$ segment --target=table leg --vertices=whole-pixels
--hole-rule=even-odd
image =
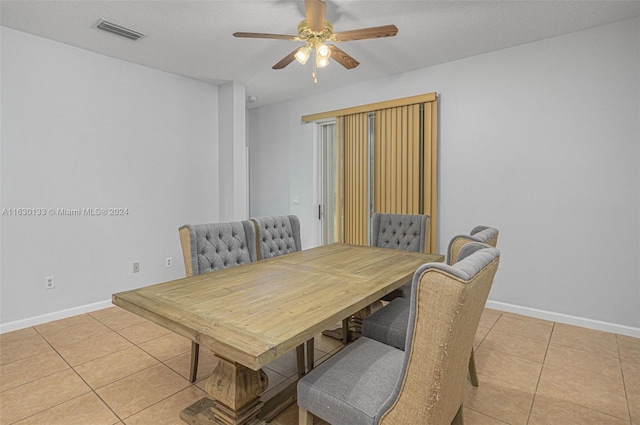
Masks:
[[[204,398],[183,410],[180,415],[183,420],[192,425],[226,424],[233,425],[261,425],[266,423],[256,418],[264,403],[260,401],[258,397],[268,386],[268,378],[263,370],[255,371],[237,363],[215,356],[219,359],[217,365],[205,384],[206,392],[214,399]]]

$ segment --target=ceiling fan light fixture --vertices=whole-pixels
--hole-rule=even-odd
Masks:
[[[311,54],[311,48],[308,44],[307,46],[301,48],[296,52],[295,57],[298,62],[303,65],[307,62]]]
[[[319,54],[316,54],[315,63],[317,68],[322,68],[326,67],[329,63],[329,58],[324,56],[320,56]]]
[[[316,54],[319,56],[323,58],[329,58],[331,52],[328,46],[322,43],[319,43],[316,47]]]

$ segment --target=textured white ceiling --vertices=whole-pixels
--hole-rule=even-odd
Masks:
[[[215,84],[233,80],[246,84],[247,96],[259,96],[259,101],[249,106],[256,106],[341,87],[563,34],[624,19],[640,16],[640,1],[478,1],[351,1],[341,0],[327,1],[327,19],[333,22],[335,32],[394,23],[400,29],[396,37],[340,43],[340,47],[360,62],[360,66],[348,71],[335,62],[318,71],[318,84],[314,86],[311,76],[311,60],[304,66],[294,62],[282,70],[272,70],[271,66],[301,44],[289,41],[233,38],[232,33],[238,31],[289,34],[296,35],[298,22],[304,19],[304,1],[273,0],[145,1],[1,0],[0,11],[2,25],[124,60]],[[101,18],[143,33],[145,37],[135,42],[95,29],[95,24]]]

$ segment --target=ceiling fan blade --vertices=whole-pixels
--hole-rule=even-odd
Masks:
[[[334,45],[327,45],[331,51],[331,58],[335,60],[335,61],[339,63],[347,69],[352,69],[358,66],[359,62],[339,48]]]
[[[279,70],[277,69],[282,69],[289,65],[294,59],[295,61],[295,54],[303,47],[299,47],[290,53],[272,67],[272,69]]]
[[[311,31],[318,32],[322,32],[324,29],[325,18],[326,8],[326,3],[321,0],[305,0],[306,16],[307,25]]]
[[[260,38],[271,39],[290,40],[295,41],[297,38],[297,36],[277,34],[258,33],[242,32],[235,32],[232,36],[243,38]]]
[[[373,27],[347,31],[336,33],[333,35],[332,39],[339,42],[357,40],[385,37],[395,36],[399,29],[394,25],[384,25],[386,26]]]

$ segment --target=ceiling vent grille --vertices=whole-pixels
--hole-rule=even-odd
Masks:
[[[145,35],[141,33],[118,25],[107,21],[102,18],[98,23],[97,28],[132,40],[136,40]]]

